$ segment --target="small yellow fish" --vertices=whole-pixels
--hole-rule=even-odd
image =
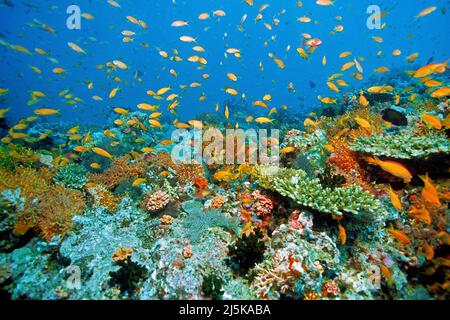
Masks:
[[[392,204],[397,211],[401,212],[402,210],[402,204],[400,199],[396,193],[395,192],[389,184],[388,190],[390,195],[390,199]]]
[[[119,89],[120,88],[114,88],[114,90],[113,88],[109,94],[109,98],[111,99],[115,97]]]
[[[134,187],[138,186],[146,181],[146,179],[144,178],[137,178],[137,179],[133,181],[132,186]]]
[[[79,53],[84,53],[84,54],[86,53],[81,47],[74,43],[70,42],[68,42],[68,46],[73,50]]]
[[[116,107],[118,108],[114,108],[113,111],[118,114],[122,115],[126,115],[130,112],[129,111],[123,108],[122,108]]]
[[[60,114],[60,111],[58,110],[47,108],[43,108],[34,110],[35,115],[45,116],[49,116],[57,114]]]
[[[92,151],[97,154],[103,157],[105,157],[110,159],[114,158],[113,157],[110,153],[103,149],[98,147],[94,147],[93,149],[92,147]]]

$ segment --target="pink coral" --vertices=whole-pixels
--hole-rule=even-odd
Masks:
[[[323,287],[323,292],[321,293],[325,296],[335,296],[339,294],[340,292],[340,290],[337,284],[333,281],[328,281],[330,282],[326,282]]]
[[[192,248],[193,247],[189,245],[183,248],[183,257],[186,259],[191,258],[193,254]]]
[[[252,196],[254,200],[254,204],[253,206],[254,210],[258,217],[264,217],[270,215],[272,211],[274,206],[272,200],[266,196],[262,194],[259,190],[252,192]]]

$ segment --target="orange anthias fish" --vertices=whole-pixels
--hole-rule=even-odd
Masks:
[[[432,220],[429,211],[425,208],[417,208],[413,206],[413,207],[410,208],[409,213],[411,215],[417,220],[424,222],[428,224],[431,224]]]
[[[444,63],[435,63],[424,66],[418,69],[413,75],[414,78],[422,78],[430,75],[436,73],[443,73],[446,71],[447,67],[447,62],[442,62]]]
[[[387,268],[383,263],[380,268],[380,269],[382,273],[391,284],[393,283],[393,281],[391,273],[389,269],[390,268]]]
[[[341,225],[340,224],[338,225],[340,240],[341,240],[341,244],[344,245],[345,245],[345,244],[347,240],[347,236],[345,228]]]
[[[206,179],[201,177],[199,177],[194,179],[194,185],[198,188],[198,192],[196,196],[198,198],[203,198],[204,196],[204,192],[206,189],[208,184]]]
[[[370,157],[365,159],[372,164],[380,166],[383,170],[397,177],[403,179],[404,183],[408,183],[412,180],[412,176],[408,169],[401,164],[397,162],[391,161],[383,161],[376,157],[372,158]]]
[[[422,197],[424,198],[426,202],[439,207],[441,206],[441,203],[439,199],[439,195],[437,189],[434,185],[432,181],[429,177],[428,173],[424,176],[418,176],[421,178],[425,185],[421,193]]]
[[[399,241],[403,244],[408,244],[412,241],[411,240],[407,235],[402,232],[398,230],[396,230],[392,228],[391,228],[387,230],[393,235],[395,239]]]
[[[429,114],[422,114],[420,117],[425,123],[438,130],[442,129],[442,121],[436,116]]]
[[[432,246],[426,242],[425,242],[422,247],[424,255],[427,260],[431,260],[433,259],[435,254],[433,246]]]
[[[388,190],[390,195],[390,199],[392,204],[397,211],[402,211],[402,204],[400,199],[396,193],[395,192],[389,184]]]

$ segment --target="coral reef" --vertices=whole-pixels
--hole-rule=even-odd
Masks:
[[[363,191],[361,187],[354,185],[345,188],[341,187],[332,189],[324,187],[320,184],[320,180],[308,178],[305,172],[301,170],[282,169],[266,167],[259,167],[260,180],[259,181],[262,186],[269,189],[275,190],[284,196],[292,198],[298,204],[322,212],[340,216],[344,213],[350,213],[356,215],[362,214],[381,215],[385,214],[383,207],[379,201],[368,193]]]

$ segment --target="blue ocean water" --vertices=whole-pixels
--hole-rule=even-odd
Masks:
[[[374,1],[352,1],[336,0],[332,6],[319,6],[313,1],[303,1],[299,8],[296,1],[256,1],[252,7],[240,0],[218,1],[120,1],[121,8],[114,7],[106,1],[4,1],[0,4],[1,40],[25,47],[34,54],[28,55],[0,46],[0,87],[10,89],[9,96],[0,102],[2,108],[12,108],[7,117],[16,120],[33,114],[33,108],[26,105],[32,90],[42,90],[47,96],[39,102],[39,107],[61,109],[62,117],[49,120],[82,123],[106,123],[113,106],[135,110],[138,103],[152,101],[145,91],[168,86],[179,95],[180,105],[177,109],[179,119],[188,120],[201,113],[214,111],[215,103],[223,104],[230,96],[223,91],[226,86],[232,87],[239,91],[237,102],[244,93],[249,104],[267,94],[272,94],[271,108],[285,105],[294,113],[306,113],[320,105],[317,95],[334,96],[325,83],[332,73],[338,73],[342,64],[351,58],[339,59],[338,55],[345,51],[352,51],[352,57],[363,57],[364,79],[359,81],[350,76],[344,77],[350,86],[347,91],[360,88],[375,81],[371,81],[375,68],[385,66],[392,70],[412,70],[431,61],[442,62],[448,58],[450,33],[448,9],[450,1]],[[70,30],[66,27],[67,7],[72,4],[78,5],[83,13],[91,13],[94,17],[93,21],[82,18],[81,30]],[[178,38],[183,35],[192,36],[207,52],[200,54],[208,62],[203,70],[197,70],[198,65],[187,60],[193,53],[193,43],[183,43]],[[302,45],[304,32],[322,40],[323,44],[305,61],[295,50]],[[369,5],[378,5],[385,14],[381,21],[386,27],[381,30],[371,30],[365,25],[369,16],[366,12]],[[95,67],[117,59],[126,63],[130,69],[114,71],[108,78],[105,71]],[[66,105],[58,93],[66,89],[83,100],[75,105]],[[122,43],[121,30],[132,30],[137,33],[132,43]],[[184,61],[176,62],[161,56],[158,50],[165,50],[171,57],[175,48]],[[125,16],[133,16],[148,23],[148,31],[128,21]],[[35,21],[47,24],[55,30],[54,34],[29,25]],[[430,6],[437,6],[437,10],[430,15],[417,19],[418,12]],[[224,55],[227,48],[241,49],[241,59]],[[283,60],[287,67],[281,70],[269,57],[270,53]],[[87,54],[79,54],[68,47],[67,42],[77,43]],[[190,22],[186,27],[174,28],[170,25],[176,19]],[[113,102],[106,96],[115,86],[121,89]],[[419,56],[414,64],[408,64],[405,57],[418,51]],[[229,71],[239,76],[239,82],[233,83],[226,76]],[[262,13],[262,21],[255,20],[263,3],[269,5]],[[67,69],[64,75],[53,74],[51,70],[56,67]],[[33,48],[41,48],[50,53],[48,57],[35,53]],[[337,25],[344,25],[344,32],[329,34]],[[220,9],[226,12],[226,17],[213,16],[212,12]],[[306,24],[296,20],[302,16],[309,16],[312,21]],[[212,16],[203,22],[196,17],[205,12]],[[243,15],[248,15],[242,30],[237,29]],[[30,70],[31,65],[43,70],[40,75]],[[382,36],[384,43],[376,43],[372,36]],[[289,93],[288,86],[291,81],[297,93]],[[191,82],[200,82],[199,88],[189,88]],[[172,68],[179,74],[176,79],[168,72]],[[92,95],[103,97],[104,101],[93,101]],[[394,49],[402,50],[400,56],[391,55]],[[89,81],[95,83],[92,90],[86,89]],[[273,18],[279,19],[279,25],[274,27]],[[142,79],[142,83],[135,80],[136,72]],[[268,30],[263,23],[272,24],[272,30]],[[112,80],[116,76],[121,78],[120,84]],[[50,62],[47,57],[55,58],[59,63]],[[321,65],[324,55],[327,60],[326,66]],[[204,72],[210,75],[209,79],[202,79]],[[206,97],[206,101],[198,101],[203,93]],[[188,85],[185,90],[180,89],[180,85]],[[396,79],[392,78],[391,85],[395,86]],[[341,16],[343,21],[337,21],[336,16]],[[381,49],[382,56],[376,56]]]

